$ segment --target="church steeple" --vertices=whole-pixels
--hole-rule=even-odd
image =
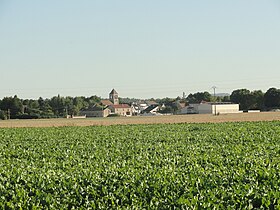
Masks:
[[[110,100],[114,105],[118,105],[119,103],[118,94],[114,88],[109,94],[109,98]]]

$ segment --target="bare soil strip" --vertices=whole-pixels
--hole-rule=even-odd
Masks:
[[[133,117],[126,117],[104,118],[99,118],[77,119],[48,119],[26,120],[0,120],[0,127],[12,128],[15,127],[50,127],[73,126],[91,126],[104,125],[129,124],[150,124],[173,123],[218,123],[222,122],[253,121],[269,121],[280,120],[280,112],[264,112],[260,113],[251,113],[229,114],[219,115],[217,116],[205,114],[185,115],[156,116],[146,117],[141,116]]]

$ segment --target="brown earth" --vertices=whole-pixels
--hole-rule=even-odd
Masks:
[[[156,116],[142,117],[144,116],[132,117],[127,117],[105,118],[99,118],[77,119],[47,119],[25,120],[0,120],[0,127],[48,127],[71,126],[83,126],[104,125],[127,124],[149,124],[172,123],[213,123],[226,122],[249,121],[269,121],[280,120],[280,112],[264,112],[260,113],[249,113],[229,114],[219,115],[217,116],[205,114],[187,115]]]

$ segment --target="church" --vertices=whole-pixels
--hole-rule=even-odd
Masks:
[[[116,114],[122,116],[132,116],[132,111],[131,106],[130,106],[127,104],[120,104],[119,101],[119,97],[117,92],[114,88],[109,94],[109,101],[113,104],[111,104],[107,107],[111,110],[111,114]]]
[[[127,104],[120,104],[118,94],[114,88],[109,94],[109,99],[101,100],[101,105],[96,105],[92,107],[85,109],[84,109],[80,111],[80,115],[88,117],[106,117],[111,115],[126,116],[132,116],[132,111],[131,107]]]

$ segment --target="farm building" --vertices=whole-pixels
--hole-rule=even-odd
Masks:
[[[235,113],[239,113],[239,104],[225,103],[203,103],[198,106],[198,113],[201,114],[224,114]]]
[[[97,107],[99,106],[96,106],[86,109],[80,111],[81,116],[82,115],[85,115],[87,117],[106,117],[111,114],[111,110],[107,108]]]
[[[209,102],[202,102],[204,103],[196,104],[191,104],[181,110],[181,114],[220,114],[239,113],[239,104],[226,103],[220,102],[215,103]]]
[[[108,108],[111,110],[112,114],[117,114],[121,116],[132,116],[132,111],[131,107],[127,104],[118,104],[116,105],[110,105]]]

